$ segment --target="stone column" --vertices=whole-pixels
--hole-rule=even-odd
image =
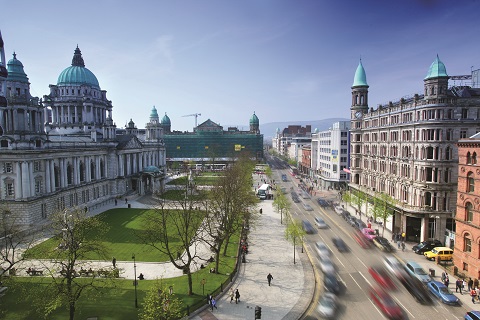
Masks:
[[[15,190],[15,199],[22,199],[23,196],[22,191],[22,173],[20,161],[15,163],[16,169]]]
[[[45,166],[45,184],[46,192],[49,193],[53,190],[51,190],[50,177],[50,167],[49,160],[45,160],[44,162]]]
[[[30,183],[28,174],[29,172],[28,167],[28,163],[25,161],[24,160],[21,164],[22,178],[22,198],[26,198],[30,197],[30,188],[29,183]]]

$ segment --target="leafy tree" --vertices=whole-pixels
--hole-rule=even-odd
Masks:
[[[351,201],[353,205],[357,206],[358,211],[361,213],[361,210],[363,205],[366,201],[366,194],[360,191],[356,191],[352,196],[352,200]]]
[[[182,318],[185,315],[182,309],[182,301],[176,297],[174,293],[170,294],[170,290],[162,282],[157,280],[150,290],[147,293],[143,305],[143,310],[139,317],[142,320],[174,320]]]
[[[192,189],[187,189],[185,196],[179,199],[167,202],[159,201],[156,207],[152,208],[146,215],[143,224],[143,230],[137,234],[141,241],[162,253],[168,256],[172,264],[177,268],[182,270],[187,275],[188,287],[188,294],[193,295],[193,282],[192,278],[191,267],[195,259],[200,258],[198,255],[198,248],[201,244],[202,235],[199,227],[205,216],[205,211],[200,208],[201,200],[196,200],[199,196],[188,195],[188,190],[193,191]],[[205,197],[200,194],[200,198]],[[174,239],[178,241],[171,241]]]
[[[227,249],[232,235],[249,223],[252,218],[252,213],[256,212],[255,207],[258,202],[258,200],[252,191],[252,178],[251,173],[255,165],[247,157],[240,157],[235,163],[227,168],[210,191],[206,204],[207,210],[205,222],[202,225],[206,235],[203,239],[210,247],[215,254],[215,258],[216,265],[215,270],[217,273],[220,260],[220,251],[223,246],[223,255],[226,255]]]
[[[350,205],[352,204],[352,198],[353,198],[350,192],[346,191],[342,193],[342,200]]]
[[[281,224],[283,224],[283,218],[289,211],[291,207],[291,204],[289,200],[281,190],[277,188],[276,192],[275,193],[275,198],[273,202],[273,205],[275,209],[281,216]]]
[[[45,252],[45,256],[50,258],[43,264],[50,276],[52,281],[48,284],[41,297],[43,300],[44,312],[46,316],[59,307],[66,306],[69,311],[69,319],[73,320],[75,316],[77,302],[85,291],[90,288],[99,289],[105,286],[103,282],[98,280],[95,276],[87,278],[83,277],[79,279],[79,274],[77,271],[86,264],[87,257],[93,252],[103,259],[107,259],[108,255],[108,251],[104,244],[97,240],[109,230],[108,225],[97,217],[87,217],[87,213],[82,209],[76,208],[71,210],[57,211],[50,216],[52,230],[55,235],[53,238],[57,245],[57,249],[53,252]],[[116,276],[116,273],[105,273],[106,278]],[[95,290],[87,290],[94,293]]]
[[[301,243],[303,247],[304,235],[305,237],[306,233],[304,229],[294,220],[288,217],[287,222],[287,226],[285,230],[285,237],[289,242],[293,244],[294,254],[294,264],[296,263],[295,258],[295,247],[297,243]]]
[[[394,212],[393,207],[397,201],[387,194],[382,192],[376,192],[374,199],[374,204],[372,208],[372,213],[374,217],[374,221],[376,221],[377,217],[382,219],[383,223],[382,235],[383,237],[386,221]]]
[[[268,180],[272,180],[273,173],[271,168],[269,167],[271,166],[267,166],[265,170],[265,172],[266,176],[270,179]]]

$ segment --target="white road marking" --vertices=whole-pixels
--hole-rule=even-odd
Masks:
[[[401,303],[397,298],[393,296],[393,297],[401,307],[411,315],[411,317],[415,318],[415,316]]]

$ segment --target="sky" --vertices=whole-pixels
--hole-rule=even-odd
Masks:
[[[137,0],[84,0],[80,2],[58,1],[19,0],[2,2],[0,6],[0,30],[4,39],[7,62],[15,51],[30,81],[31,95],[41,97],[49,93],[49,84],[56,84],[60,72],[70,66],[76,46],[80,48],[87,68],[94,73],[113,106],[113,120],[119,128],[132,119],[138,128],[144,128],[154,105],[161,119],[166,112],[172,122],[172,130],[193,131],[195,117],[186,115],[199,113],[198,124],[209,119],[223,126],[234,125],[247,130],[250,118],[255,111],[260,123],[317,120],[350,116],[351,91],[354,75],[360,59],[365,69],[369,86],[369,106],[374,107],[423,91],[423,80],[437,53],[450,75],[463,75],[480,68],[480,0],[404,0],[398,1],[370,0],[355,1],[341,0]]]

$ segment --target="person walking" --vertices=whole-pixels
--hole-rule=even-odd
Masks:
[[[230,294],[230,299],[231,297],[230,303],[232,303],[234,299],[235,296],[235,292],[233,288],[232,287]]]
[[[113,257],[112,262],[113,268],[116,268],[116,259],[117,258]]]
[[[446,274],[444,282],[445,286],[448,287],[449,285],[449,278],[448,274]]]
[[[271,282],[273,278],[273,277],[270,272],[267,276],[268,285],[271,286]]]
[[[402,252],[406,251],[405,250],[405,242],[403,241],[401,242]]]
[[[213,308],[218,309],[216,305],[216,299],[212,297],[210,305],[211,307],[211,311],[213,311]]]
[[[465,290],[467,286],[467,281],[466,283],[465,279],[463,279],[462,284],[462,290]],[[472,289],[468,290],[471,291],[471,290]]]
[[[238,289],[236,289],[235,292],[235,299],[236,305],[239,301],[240,303],[240,294]]]
[[[480,288],[476,287],[475,288],[477,301],[478,299],[480,302]]]
[[[461,295],[462,293],[462,280],[458,279],[456,281],[456,291],[458,294],[459,290]]]
[[[471,291],[472,288],[474,288],[473,283],[473,281],[471,277],[470,277],[467,284],[468,286],[468,291]]]
[[[446,277],[446,273],[444,272],[442,272],[441,279],[442,283],[444,283]]]
[[[472,299],[472,303],[475,304],[476,290],[472,289],[470,293]]]
[[[479,282],[478,278],[475,278],[473,281],[473,287],[476,288],[480,288]]]

